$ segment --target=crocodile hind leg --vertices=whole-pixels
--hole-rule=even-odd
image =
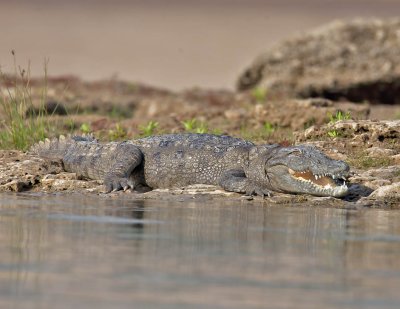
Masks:
[[[141,164],[143,160],[143,154],[137,146],[123,142],[118,145],[114,151],[112,157],[114,160],[111,164],[109,171],[105,174],[104,179],[104,184],[107,192],[116,191],[121,189],[126,190],[129,188],[135,189],[133,188],[138,184],[134,182],[135,177],[130,177],[135,168]]]
[[[222,188],[228,191],[240,193],[244,193],[251,196],[254,195],[258,195],[264,197],[266,196],[271,197],[271,192],[267,188],[260,186],[256,184],[247,178],[245,172],[242,170],[229,170],[222,174],[219,184]]]

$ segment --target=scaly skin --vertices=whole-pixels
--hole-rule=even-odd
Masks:
[[[66,171],[73,172],[86,178],[103,180],[107,191],[134,188],[138,183],[153,188],[168,188],[179,187],[195,184],[205,184],[218,185],[228,191],[265,196],[269,196],[272,191],[292,193],[304,193],[321,196],[344,196],[348,191],[343,179],[348,175],[349,167],[345,162],[331,159],[314,147],[301,145],[290,147],[282,147],[278,145],[261,145],[257,146],[250,142],[228,136],[221,136],[206,134],[169,134],[122,142],[101,143],[89,136],[67,138],[63,137],[49,141],[39,143],[32,147],[33,152],[44,158],[61,160]]]

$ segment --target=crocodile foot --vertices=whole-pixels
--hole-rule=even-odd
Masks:
[[[262,197],[263,198],[267,197],[271,197],[272,195],[271,191],[263,187],[255,185],[248,185],[246,189],[246,191],[245,195],[248,196],[252,196],[257,195]]]
[[[107,193],[114,191],[124,190],[125,191],[129,189],[134,189],[135,185],[133,181],[131,179],[124,177],[107,177],[104,181],[105,188]]]

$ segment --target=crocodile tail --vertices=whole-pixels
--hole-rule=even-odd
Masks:
[[[96,142],[97,140],[91,135],[75,136],[70,136],[64,137],[66,136],[61,135],[57,138],[49,139],[46,138],[45,140],[35,144],[31,147],[29,152],[36,155],[40,156],[40,157],[52,160],[61,160],[67,152],[69,148],[73,146],[78,142]]]
[[[37,155],[43,158],[55,160],[61,160],[65,154],[68,147],[72,144],[76,142],[69,137],[66,137],[62,135],[58,138],[48,139],[47,138],[43,141],[38,142],[31,147],[29,152],[33,154]]]

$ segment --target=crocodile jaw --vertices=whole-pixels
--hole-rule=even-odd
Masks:
[[[345,196],[348,192],[348,188],[346,184],[345,178],[339,175],[332,174],[326,173],[320,175],[314,174],[310,171],[295,171],[289,168],[288,167],[288,172],[293,180],[299,183],[299,185],[309,192],[311,194],[316,195],[327,196],[340,197]]]

